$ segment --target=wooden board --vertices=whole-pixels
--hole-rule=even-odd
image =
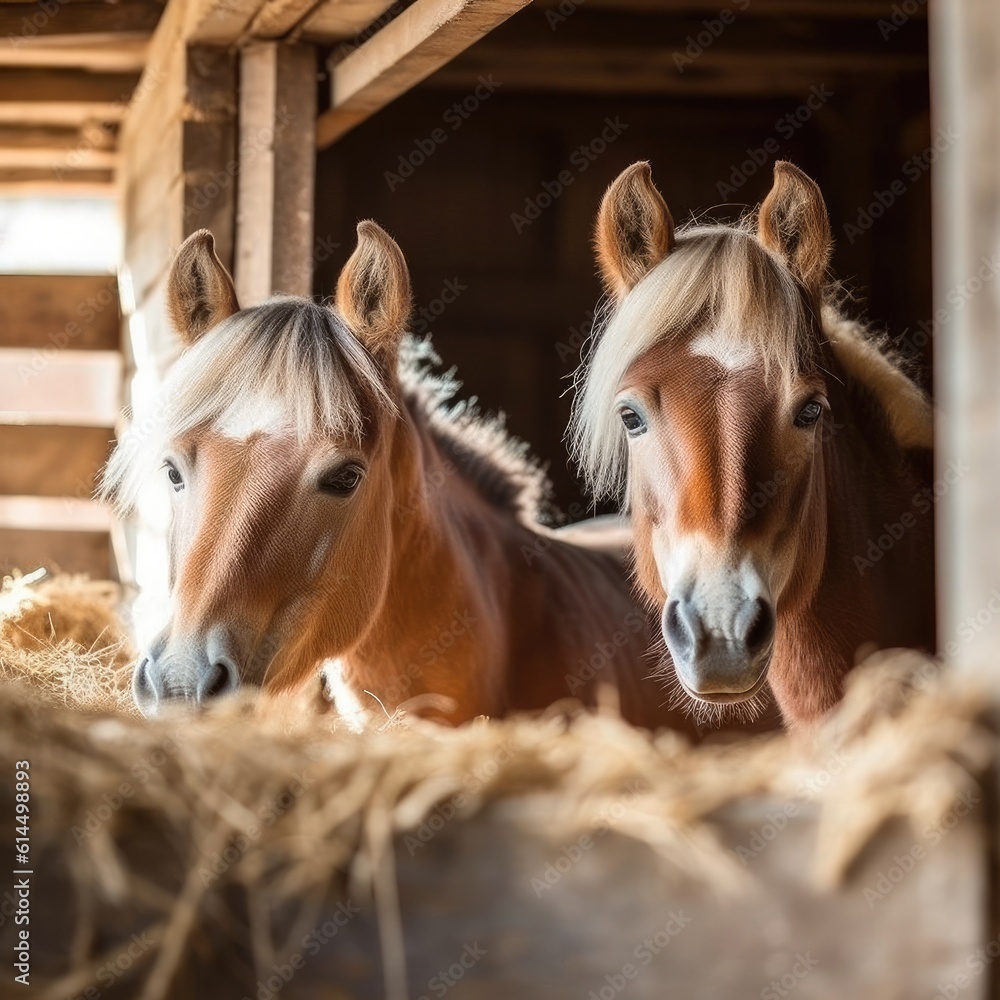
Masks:
[[[0,573],[8,573],[15,568],[27,573],[44,566],[54,572],[87,573],[96,578],[105,579],[115,577],[109,534],[99,531],[60,531],[12,529],[0,528]]]
[[[21,40],[49,36],[96,34],[111,32],[150,32],[155,28],[163,9],[163,4],[157,0],[120,0],[114,3],[94,2],[90,0],[63,1],[55,4],[45,2],[27,3],[0,2],[0,31],[9,46],[16,48]]]
[[[78,35],[54,35],[26,38],[13,45],[0,47],[0,66],[15,66],[70,67],[105,72],[140,72],[145,65],[149,36],[144,30],[139,32],[88,33],[84,40]]]
[[[0,422],[105,427],[113,426],[119,415],[122,374],[121,353],[108,351],[55,350],[50,353],[14,348],[2,348],[0,352]]]
[[[236,189],[236,56],[227,50],[201,46],[186,48],[175,37],[175,46],[164,42],[165,51],[154,50],[161,63],[148,69],[150,83],[142,83],[121,132],[123,214],[125,222],[125,263],[131,273],[137,308],[141,311],[163,275],[176,248],[185,237],[199,228],[210,228],[215,235],[217,250],[229,267],[232,263]],[[162,30],[172,27],[165,19]]]
[[[118,122],[124,118],[128,103],[120,101],[98,102],[74,99],[74,94],[68,93],[62,99],[45,102],[25,100],[10,100],[0,101],[0,123],[15,125],[35,125],[78,126],[90,123]]]
[[[0,425],[0,494],[85,498],[92,497],[98,475],[109,455],[115,434],[111,429],[87,427],[69,427],[42,425]]]
[[[0,148],[7,150],[29,149],[34,150],[56,150],[67,152],[83,143],[89,148],[110,150],[114,149],[117,126],[111,125],[103,128],[93,127],[85,131],[78,127],[54,125],[53,126],[0,124]]]
[[[58,104],[67,101],[127,105],[139,77],[133,73],[95,73],[82,70],[61,68],[45,69],[34,67],[0,67],[0,101],[22,103],[33,102]]]
[[[107,197],[115,180],[114,172],[107,170],[91,170],[71,171],[57,176],[52,170],[26,169],[0,171],[0,192],[4,197],[19,198],[56,195],[61,196],[72,195],[84,197]]]
[[[113,521],[112,512],[106,504],[92,499],[76,497],[0,496],[0,528],[8,529],[58,531],[110,532]]]
[[[320,149],[327,147],[351,129],[434,72],[524,6],[529,0],[418,0],[331,69],[331,107],[317,120],[317,144]]]
[[[343,2],[326,2],[319,6],[302,25],[301,40],[323,44],[343,42],[353,46],[362,44],[382,25],[376,22],[386,21],[403,7],[402,0],[343,0]]]
[[[248,28],[250,34],[256,39],[280,39],[292,33],[309,18],[312,12],[323,4],[325,0],[272,0],[259,9]]]
[[[935,386],[939,411],[937,425],[937,528],[941,610],[938,631],[947,654],[967,668],[983,670],[993,691],[1000,668],[1000,617],[998,613],[997,567],[1000,563],[1000,533],[997,529],[997,499],[1000,494],[1000,360],[997,235],[1000,225],[1000,184],[997,161],[1000,137],[997,109],[1000,98],[1000,10],[992,0],[968,0],[963,3],[932,5],[932,106],[935,129],[954,136],[953,144],[934,166],[935,311],[930,329],[942,332],[935,339]]]
[[[250,25],[257,13],[264,5],[264,0],[190,0],[183,12],[182,33],[188,44],[221,45],[232,45],[248,37]]]
[[[68,149],[54,149],[43,146],[39,147],[7,148],[0,145],[0,171],[23,169],[47,171],[58,179],[80,170],[97,170],[112,171],[117,163],[117,156],[113,150],[95,149],[85,145]]]
[[[117,280],[111,275],[0,275],[0,347],[115,351],[120,347],[120,319]]]
[[[313,202],[315,169],[316,53],[312,46],[258,41],[241,52],[240,148],[251,152],[244,156],[238,180],[238,206],[234,274],[239,301],[243,307],[257,305],[276,292],[308,296],[312,294]]]
[[[756,15],[776,18],[820,18],[831,21],[853,18],[877,19],[891,17],[893,5],[885,0],[752,0],[750,7]],[[589,9],[610,9],[626,11],[664,12],[669,9],[665,0],[583,0]],[[725,7],[716,0],[682,0],[672,5],[681,14],[694,14],[700,17],[716,15]],[[927,20],[926,5],[907,4],[905,12],[910,20]],[[536,5],[543,8],[558,9],[563,0],[535,0]],[[730,4],[730,9],[739,9]]]
[[[960,1000],[987,1000],[989,973],[970,975],[969,958],[986,942],[987,863],[981,813],[961,822],[911,866],[906,859],[925,836],[899,824],[883,830],[862,856],[844,887],[821,894],[809,882],[817,831],[815,811],[803,807],[748,863],[744,890],[726,892],[661,861],[650,849],[614,832],[586,839],[546,840],[537,833],[562,806],[556,795],[507,802],[468,822],[436,813],[424,830],[397,839],[396,867],[409,999],[477,1000],[778,1000],[909,1000],[934,997],[939,986],[954,986]],[[290,946],[254,968],[243,894],[235,888],[213,897],[196,919],[182,963],[168,995],[193,1000],[278,996],[286,1000],[393,1000],[404,995],[400,980],[384,984],[381,943],[395,938],[388,914],[383,914],[383,938],[370,897],[339,882],[294,903],[283,903],[269,925],[260,919],[271,896],[264,886],[254,896],[258,947],[267,931]],[[66,858],[52,851],[35,867],[33,929],[50,946],[32,973],[54,975],[73,938],[73,911],[66,906]],[[120,852],[171,898],[190,859],[189,849],[176,843],[177,832],[132,822],[133,835]],[[107,954],[162,919],[162,910],[125,909],[116,901],[89,912]],[[724,844],[730,851],[749,843],[788,803],[755,799],[725,812],[719,824]],[[151,962],[138,962],[101,986],[102,1000],[135,1000]],[[0,927],[0,945],[7,948],[13,924]],[[522,824],[527,813],[535,814],[531,833]],[[75,992],[85,996],[82,977]]]

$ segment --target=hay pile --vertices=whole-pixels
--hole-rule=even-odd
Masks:
[[[639,789],[614,829],[649,845],[667,865],[731,888],[750,876],[717,841],[712,816],[745,796],[774,795],[796,801],[807,787],[821,811],[814,877],[820,885],[835,885],[876,831],[891,818],[904,817],[919,827],[938,822],[989,761],[994,738],[979,721],[986,700],[976,685],[940,674],[935,664],[914,654],[894,654],[855,672],[843,707],[810,739],[769,736],[742,744],[692,747],[673,732],[650,736],[611,717],[557,712],[538,719],[481,720],[453,731],[414,718],[377,733],[351,734],[292,700],[243,697],[201,714],[144,722],[112,709],[117,696],[100,694],[86,707],[94,691],[120,692],[118,646],[108,645],[107,679],[80,683],[80,673],[98,661],[91,632],[81,633],[91,645],[13,647],[7,625],[0,622],[0,657],[5,683],[0,694],[0,746],[9,761],[31,749],[36,841],[57,846],[70,860],[81,895],[121,905],[138,898],[158,912],[150,926],[159,945],[151,956],[142,1000],[173,996],[171,985],[194,930],[227,886],[239,886],[267,912],[348,871],[356,883],[372,887],[386,931],[387,962],[398,961],[392,839],[415,829],[436,805],[463,793],[459,821],[495,803],[532,795],[552,797],[542,823],[525,819],[527,833],[557,841],[590,828],[626,788]],[[170,834],[187,866],[181,890],[173,895],[151,892],[146,874],[130,868],[121,844],[150,821]],[[218,874],[209,861],[253,826],[261,804],[280,801],[291,792],[294,803],[269,824]],[[67,996],[88,982],[99,959],[80,946],[73,971],[52,986],[49,996]],[[87,825],[96,805],[117,794],[125,780],[130,789],[109,817]],[[264,968],[277,946],[262,933],[253,942]],[[829,771],[831,760],[848,761],[828,783],[809,780]],[[470,792],[468,775],[487,775]],[[77,929],[77,941],[90,941],[86,927]],[[57,591],[39,591],[46,600],[58,600]]]
[[[81,709],[102,709],[135,715],[130,692],[130,665],[135,655],[119,611],[122,600],[120,585],[106,581],[93,581],[84,576],[64,575],[49,577],[42,571],[26,577],[5,577],[0,584],[0,682],[19,682],[32,686],[42,699]]]

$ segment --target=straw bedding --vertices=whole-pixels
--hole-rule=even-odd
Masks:
[[[31,758],[34,852],[52,844],[69,856],[79,894],[118,904],[138,896],[159,913],[143,999],[165,998],[195,922],[212,912],[212,896],[238,884],[271,908],[347,870],[355,883],[373,888],[381,920],[394,918],[392,840],[415,830],[435,806],[461,793],[458,822],[499,801],[530,795],[550,796],[544,827],[524,832],[556,840],[587,829],[627,789],[637,790],[614,829],[647,844],[662,856],[665,866],[737,891],[747,869],[716,841],[712,814],[743,797],[765,794],[819,802],[819,833],[812,878],[828,887],[844,878],[858,853],[889,818],[904,817],[919,826],[938,822],[988,763],[994,738],[980,721],[986,699],[974,683],[943,674],[935,663],[912,653],[884,654],[855,672],[842,706],[818,732],[693,748],[672,732],[650,736],[606,715],[580,714],[562,706],[537,719],[480,720],[452,731],[418,719],[398,719],[374,732],[353,735],[317,709],[315,698],[237,698],[196,717],[172,716],[151,723],[134,717],[127,689],[128,639],[117,613],[114,585],[60,577],[34,586],[9,581],[0,597],[0,740],[5,760]],[[157,897],[119,849],[124,837],[149,821],[169,832],[188,868],[180,894]],[[49,994],[62,997],[92,976],[95,962],[86,926],[76,930],[75,967]],[[271,821],[260,822],[262,807],[286,802]],[[222,867],[211,862],[236,842],[241,846]],[[257,937],[253,947],[273,956],[274,942]]]

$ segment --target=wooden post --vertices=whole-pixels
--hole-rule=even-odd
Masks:
[[[180,350],[178,338],[168,323],[164,299],[166,279],[173,253],[188,234],[205,227],[213,231],[221,260],[231,267],[233,258],[237,156],[237,76],[235,55],[221,46],[194,46],[186,44],[183,21],[184,5],[170,5],[152,44],[149,59],[122,126],[120,186],[124,234],[124,256],[121,274],[122,303],[128,329],[125,341],[127,392],[133,422],[156,420],[154,406],[159,377]],[[133,517],[123,524],[119,551],[122,578],[137,582],[143,590],[132,611],[140,641],[148,640],[162,620],[168,594],[165,541],[167,510],[161,503],[142,499]]]
[[[316,53],[314,47],[267,41],[251,44],[241,52],[239,128],[239,172],[235,266],[235,280],[239,301],[244,307],[258,304],[276,291],[307,296],[312,293],[313,241],[313,207],[315,176],[315,126],[317,99]]]
[[[935,313],[933,320],[937,398],[939,412],[937,448],[939,594],[940,598],[940,648],[961,667],[980,667],[1000,676],[1000,328],[1000,34],[1000,9],[994,0],[947,0],[931,5],[932,103],[937,133],[951,138],[934,167]]]

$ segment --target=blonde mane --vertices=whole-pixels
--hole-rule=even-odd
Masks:
[[[666,338],[685,340],[703,330],[726,331],[754,348],[768,370],[788,379],[813,354],[814,343],[801,335],[808,323],[807,308],[800,287],[782,262],[758,242],[748,220],[735,226],[693,224],[677,231],[674,249],[639,282],[616,309],[595,327],[593,344],[576,375],[576,394],[570,431],[571,448],[591,487],[599,497],[617,491],[625,470],[625,439],[613,402],[625,373],[637,359]]]
[[[765,374],[787,382],[814,361],[822,341],[829,342],[847,372],[867,385],[885,409],[893,432],[903,446],[929,446],[930,407],[923,392],[880,350],[861,325],[844,317],[833,303],[824,304],[820,317],[815,316],[802,289],[784,262],[758,241],[752,215],[735,225],[690,225],[677,231],[674,249],[595,325],[592,344],[575,376],[576,393],[569,433],[571,450],[596,496],[614,495],[621,488],[626,468],[626,439],[613,403],[627,369],[652,348],[667,339],[686,341],[704,331],[722,332],[738,343],[751,347],[763,363]]]
[[[395,403],[378,366],[334,310],[301,298],[277,297],[260,306],[235,313],[189,347],[171,367],[161,385],[151,416],[133,423],[118,444],[104,472],[100,491],[103,498],[113,499],[120,510],[129,510],[162,459],[170,443],[202,426],[217,424],[245,425],[263,401],[277,407],[302,440],[315,433],[361,438],[367,416],[393,412]]]
[[[480,415],[474,401],[453,401],[460,386],[452,374],[435,371],[440,362],[428,343],[406,336],[400,346],[397,389],[334,308],[301,298],[278,296],[257,307],[234,314],[190,346],[167,372],[150,417],[133,422],[118,444],[104,472],[99,493],[124,513],[134,506],[142,488],[162,462],[171,442],[203,426],[246,426],[259,417],[262,406],[274,410],[277,421],[294,429],[301,441],[315,435],[360,440],[367,426],[397,415],[406,407],[439,445],[445,455],[486,500],[529,524],[549,519],[549,485],[543,471],[529,455],[527,446],[507,433],[501,418]]]

